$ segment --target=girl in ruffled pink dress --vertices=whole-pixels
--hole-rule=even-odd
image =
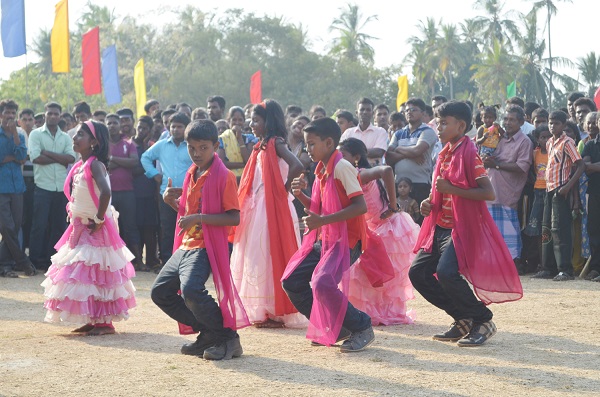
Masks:
[[[104,124],[88,121],[81,125],[73,140],[73,149],[81,155],[81,160],[74,165],[66,179],[64,191],[69,200],[68,209],[70,225],[56,246],[57,252],[52,258],[52,264],[46,273],[47,277],[41,285],[45,288],[45,299],[44,307],[48,310],[44,321],[53,322],[68,322],[86,324],[72,331],[89,335],[99,335],[116,333],[111,322],[129,318],[128,311],[136,305],[134,294],[135,289],[130,279],[136,275],[131,261],[134,257],[119,237],[113,211],[110,205],[111,193],[109,178],[105,166],[108,161],[108,130]]]
[[[408,276],[408,271],[414,257],[413,248],[419,232],[419,227],[406,212],[398,211],[396,205],[396,191],[392,169],[388,166],[371,167],[367,159],[367,148],[363,142],[355,138],[351,138],[339,143],[339,149],[345,159],[358,167],[367,207],[366,221],[369,229],[381,237],[389,258],[393,265],[395,275],[393,279],[378,287],[373,287],[364,271],[365,267],[374,266],[362,257],[350,268],[350,291],[348,296],[351,303],[360,310],[365,312],[371,317],[373,325],[410,324],[414,322],[415,314],[412,310],[407,311],[406,301],[414,298],[412,286]]]

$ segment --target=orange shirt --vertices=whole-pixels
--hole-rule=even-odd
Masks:
[[[534,189],[546,189],[546,181],[545,177],[546,169],[548,161],[548,153],[542,153],[541,148],[536,148],[534,152],[534,163],[536,176],[536,180],[534,185]]]
[[[195,165],[187,172],[193,175],[189,185],[187,197],[185,198],[186,202],[185,215],[188,215],[201,213],[202,203],[202,188],[208,176],[208,170],[203,173],[196,181],[194,181],[197,168]],[[227,176],[224,192],[222,194],[222,203],[223,213],[232,210],[240,210],[237,193],[237,184],[235,174],[229,170]],[[205,248],[202,228],[198,227],[193,227],[184,233],[180,249],[185,250],[189,250]]]
[[[572,168],[574,162],[581,159],[581,157],[575,146],[575,142],[564,133],[557,139],[553,137],[549,139],[546,145],[548,156],[548,161],[546,169],[546,189],[550,192],[564,185],[568,182]]]
[[[448,194],[442,194],[442,207],[437,220],[437,225],[444,228],[452,229],[454,225],[453,216],[452,199],[452,195]],[[444,149],[440,155],[444,154],[444,158],[440,158],[440,175],[443,177],[445,171],[449,169],[451,160],[456,149],[464,142],[467,137],[462,137],[456,144],[452,145],[450,144],[447,149]],[[474,170],[475,180],[484,177],[488,177],[482,161],[478,154],[474,163]]]
[[[333,171],[333,175],[337,192],[343,209],[347,207],[351,204],[351,198],[363,195],[363,192],[358,173],[355,167],[342,158],[337,164]],[[350,248],[354,248],[358,241],[362,241],[362,249],[365,248],[365,231],[366,224],[363,215],[346,220],[348,232],[348,241]],[[315,175],[323,174],[330,175],[333,162],[333,154],[325,168],[323,162],[319,162],[315,171]],[[320,187],[322,196],[326,181],[326,178],[322,178]]]

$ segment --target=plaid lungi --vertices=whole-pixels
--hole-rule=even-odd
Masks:
[[[498,204],[488,204],[487,206],[489,211],[503,238],[513,259],[520,258],[522,243],[520,232],[520,227],[517,210]]]

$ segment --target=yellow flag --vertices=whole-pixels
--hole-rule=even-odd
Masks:
[[[405,75],[398,77],[398,83],[397,106],[397,110],[400,111],[401,105],[405,103],[408,99],[408,77]]]
[[[53,27],[51,33],[51,47],[52,69],[53,73],[68,73],[70,70],[69,26],[68,13],[68,0],[60,0],[55,6],[55,18]]]
[[[147,96],[146,89],[144,67],[144,62],[143,58],[136,63],[134,70],[134,86],[136,98],[136,102],[137,116],[138,118],[146,114],[144,107],[147,100]]]

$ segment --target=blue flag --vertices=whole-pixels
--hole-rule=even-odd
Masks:
[[[26,54],[25,14],[24,0],[1,0],[1,16],[0,25],[3,50],[5,57],[15,57]]]
[[[112,105],[120,103],[122,100],[119,82],[116,46],[112,45],[105,49],[102,54],[102,63],[101,67],[102,71],[102,80],[104,93],[107,105]]]

